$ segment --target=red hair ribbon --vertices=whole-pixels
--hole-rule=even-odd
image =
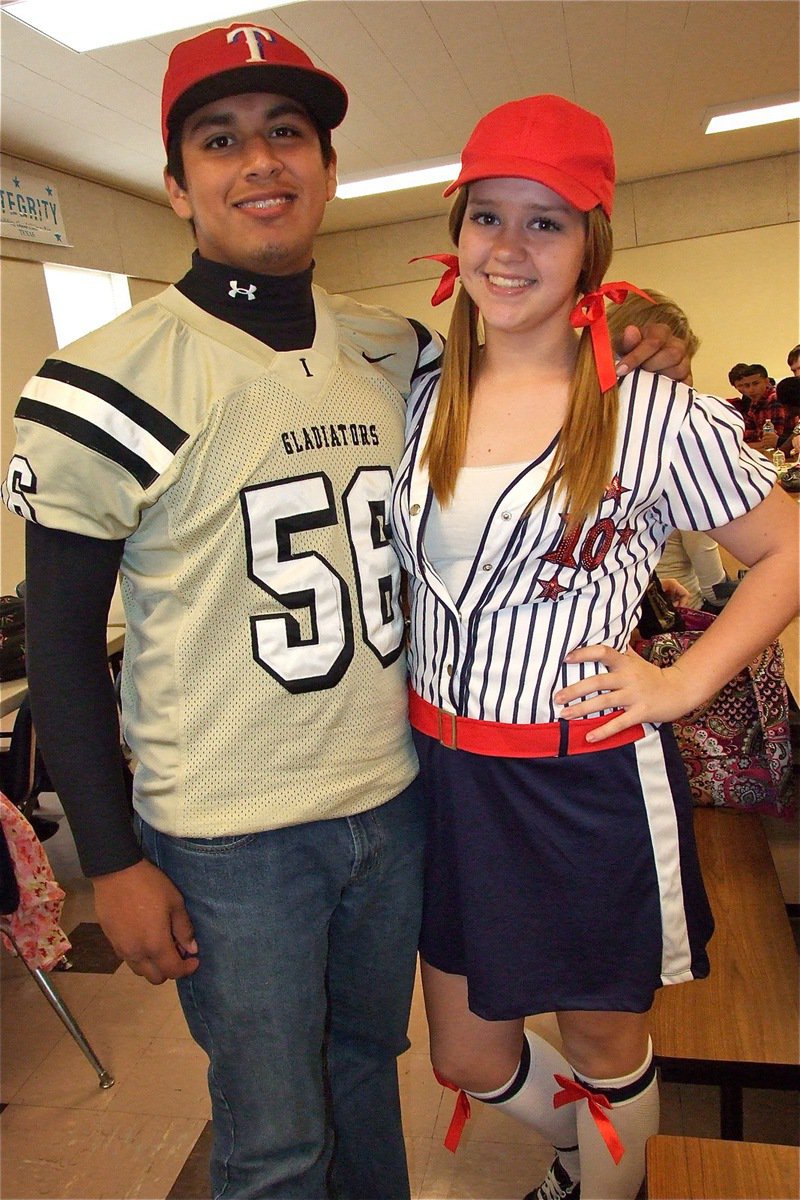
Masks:
[[[408,262],[414,262],[427,259],[439,262],[447,268],[431,299],[431,305],[436,306],[452,296],[456,280],[460,274],[459,260],[457,254],[447,253],[418,256],[413,258]]]
[[[611,1104],[605,1095],[590,1091],[574,1079],[555,1074],[554,1079],[563,1089],[554,1095],[553,1104],[555,1108],[584,1099],[588,1102],[589,1111],[594,1120],[615,1164],[619,1163],[624,1153],[624,1148],[610,1119],[603,1110],[611,1108]]]
[[[589,325],[600,388],[605,392],[615,385],[617,377],[612,351],[606,314],[605,301],[606,297],[615,304],[623,303],[629,292],[634,292],[652,303],[652,297],[637,287],[625,281],[602,284],[597,290],[584,294],[570,313],[570,322],[575,329]]]
[[[455,1085],[441,1076],[434,1070],[435,1079],[443,1086],[458,1093],[452,1118],[443,1143],[447,1149],[454,1153],[458,1146],[467,1120],[471,1115],[471,1106],[466,1093]]]

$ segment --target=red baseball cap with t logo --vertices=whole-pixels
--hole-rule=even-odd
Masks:
[[[277,32],[250,23],[238,23],[225,28],[214,28],[176,45],[170,56],[162,90],[162,132],[165,148],[171,136],[178,132],[187,116],[207,103],[227,96],[262,91],[290,97],[301,102],[309,113],[323,128],[333,129],[343,121],[348,105],[347,91],[337,79],[318,68],[304,51]]]

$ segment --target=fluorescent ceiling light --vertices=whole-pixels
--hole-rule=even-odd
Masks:
[[[770,99],[754,100],[747,109],[731,106],[723,106],[707,109],[704,117],[706,134],[710,134],[754,127],[800,118],[800,100],[790,97],[774,97]]]
[[[107,0],[103,3],[93,0],[10,0],[2,6],[2,11],[72,49],[80,52],[142,39],[235,17],[254,10],[256,0],[134,0]],[[296,0],[270,0],[269,8],[276,8]]]
[[[449,183],[457,177],[460,169],[460,161],[444,160],[434,160],[422,167],[418,166],[399,167],[394,173],[384,175],[366,174],[346,177],[337,184],[337,198],[348,199],[378,194],[439,183]]]

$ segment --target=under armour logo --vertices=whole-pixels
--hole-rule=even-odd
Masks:
[[[228,294],[232,299],[239,295],[247,296],[248,301],[254,301],[257,289],[256,285],[249,285],[247,288],[238,286],[238,280],[231,280]]]
[[[247,62],[265,62],[265,55],[263,49],[262,42],[273,43],[275,39],[271,31],[267,29],[247,26],[237,26],[228,32],[226,39],[229,44],[239,41],[244,40],[250,53]]]

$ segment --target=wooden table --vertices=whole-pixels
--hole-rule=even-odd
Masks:
[[[649,1200],[693,1200],[703,1198],[718,1200],[794,1200],[800,1195],[800,1151],[797,1147],[760,1143],[736,1142],[690,1137],[659,1135],[648,1139],[646,1155],[646,1194]]]
[[[27,680],[24,676],[16,680],[3,681],[0,685],[0,716],[4,716],[19,708],[27,693]]]
[[[763,825],[757,815],[716,809],[695,809],[694,824],[702,872],[717,927],[709,947],[711,970],[709,978],[659,989],[653,1008],[652,1031],[654,1051],[665,1080],[711,1084],[720,1087],[721,1137],[742,1140],[742,1087],[800,1089],[800,1015],[798,1009],[798,954]]]
[[[779,640],[784,651],[785,669],[785,676],[787,687],[797,705],[800,706],[800,618],[795,617],[780,636]]]

